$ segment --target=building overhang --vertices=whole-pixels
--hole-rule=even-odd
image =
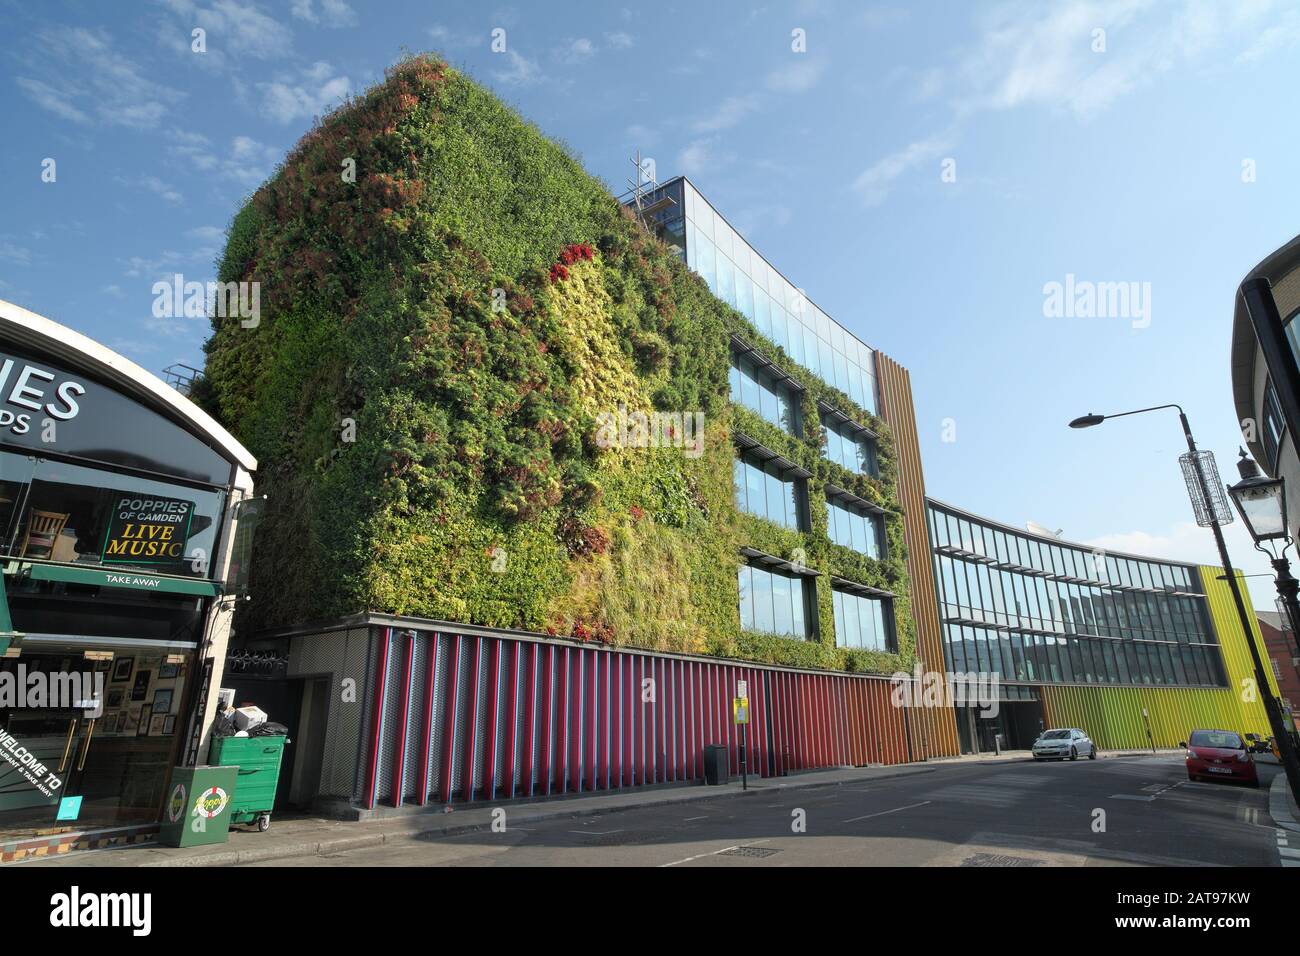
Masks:
[[[760,462],[765,465],[770,464],[781,471],[782,475],[794,478],[805,479],[811,477],[812,473],[755,440],[741,433],[733,434],[733,443],[748,456]]]
[[[147,370],[89,338],[69,328],[7,301],[0,300],[0,335],[16,344],[59,360],[101,379],[104,383],[176,422],[201,438],[223,456],[248,472],[256,471],[258,461],[223,427],[187,398]]]
[[[768,570],[775,570],[786,574],[803,577],[817,577],[819,572],[804,565],[748,547],[741,547],[739,552],[751,566],[755,566]]]
[[[802,394],[806,388],[796,379],[774,362],[762,351],[737,334],[732,333],[730,340],[730,346],[733,353],[740,357],[746,358],[753,362],[767,375],[779,384],[797,394]]]

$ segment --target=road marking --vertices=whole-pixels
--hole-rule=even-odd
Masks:
[[[582,830],[572,830],[566,831],[571,833],[585,835],[608,835],[624,831],[621,829],[614,829],[616,830],[604,831]]]
[[[670,867],[699,859],[717,855],[733,850],[738,849],[742,846],[756,846],[772,841],[764,839],[743,844],[738,844],[722,848],[718,850],[695,855],[668,863],[661,864],[660,868]]]
[[[1112,794],[1108,799],[1129,800],[1143,802],[1151,802],[1157,798],[1152,795],[1145,796],[1130,794]]]
[[[926,805],[932,802],[928,800],[917,803],[857,817],[842,821],[848,823],[894,813],[904,810]]]
[[[708,815],[705,815],[687,818],[682,822],[691,822],[708,818]]]
[[[1300,859],[1300,850],[1284,847],[1279,847],[1278,850],[1280,855],[1285,859]]]

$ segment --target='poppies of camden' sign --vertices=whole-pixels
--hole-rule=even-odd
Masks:
[[[154,495],[131,496],[120,495],[115,501],[101,556],[104,564],[118,563],[136,565],[181,565],[185,556],[185,549],[195,508],[194,502]]]

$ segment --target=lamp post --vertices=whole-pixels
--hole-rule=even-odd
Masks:
[[[1275,573],[1275,585],[1279,595],[1278,606],[1286,618],[1293,641],[1300,641],[1296,628],[1300,621],[1300,602],[1296,599],[1300,591],[1300,582],[1291,573],[1286,551],[1294,542],[1288,531],[1288,517],[1284,478],[1263,478],[1257,465],[1242,448],[1237,466],[1242,480],[1227,489],[1254,542],[1256,549],[1268,557]]]
[[[1177,409],[1187,446],[1191,472],[1195,479],[1195,485],[1188,484],[1199,523],[1208,524],[1214,536],[1224,574],[1228,581],[1243,634],[1253,665],[1257,690],[1262,700],[1294,801],[1300,806],[1300,769],[1292,736],[1284,724],[1280,704],[1272,693],[1258,649],[1254,640],[1251,616],[1247,609],[1236,574],[1230,560],[1220,526],[1220,517],[1212,491],[1186,415],[1181,406],[1173,403],[1109,415],[1087,414],[1069,422],[1071,428],[1093,427],[1108,419],[1167,409]],[[1232,520],[1224,505],[1223,511],[1226,524]],[[1198,513],[1203,510],[1205,519]],[[1199,492],[1200,502],[1195,499]]]

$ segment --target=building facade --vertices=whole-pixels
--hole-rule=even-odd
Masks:
[[[0,598],[0,851],[6,860],[135,837],[156,824],[172,766],[206,761],[207,732],[215,709],[229,628],[230,602],[222,600],[234,550],[236,511],[251,492],[255,460],[216,422],[150,373],[62,325],[0,301]]]
[[[1297,455],[1296,437],[1300,419],[1300,327],[1294,320],[1300,315],[1300,236],[1273,252],[1250,271],[1235,293],[1232,330],[1231,369],[1234,406],[1245,443],[1265,474],[1285,479],[1289,495],[1289,525],[1293,538],[1300,527],[1300,459]]]
[[[1286,712],[1293,714],[1296,706],[1300,704],[1300,662],[1294,634],[1284,616],[1278,612],[1255,611],[1266,650],[1265,658],[1278,684],[1281,704]]]
[[[957,718],[964,752],[993,751],[997,736],[1001,747],[1024,749],[1047,727],[1078,726],[1104,748],[1176,747],[1197,726],[1267,734],[1267,719],[1255,694],[1252,663],[1221,570],[1102,551],[1014,528],[931,499],[928,511],[946,663],[953,673],[995,674],[1002,691],[997,715],[982,716],[976,707],[959,708]],[[1262,637],[1256,629],[1249,637],[1261,647]]]

